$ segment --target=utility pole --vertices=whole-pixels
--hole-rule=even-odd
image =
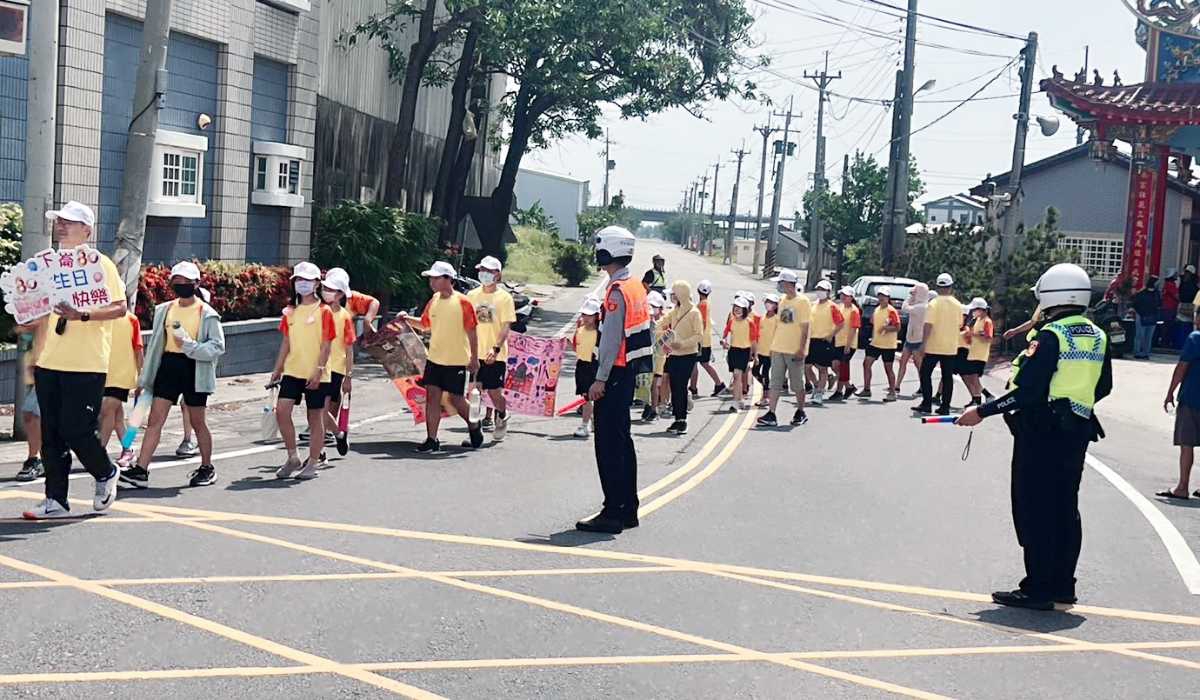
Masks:
[[[732,264],[732,251],[734,243],[734,232],[736,224],[739,190],[743,159],[749,152],[745,150],[744,146],[732,152],[737,156],[737,166],[731,202],[731,207],[729,219],[729,227],[725,239],[725,247],[723,261],[725,265]]]
[[[815,206],[813,212],[809,237],[809,252],[807,270],[807,286],[811,289],[813,285],[823,277],[824,225],[821,203],[821,198],[826,189],[825,172],[826,162],[825,139],[823,131],[824,106],[828,87],[835,79],[841,79],[841,71],[835,76],[828,75],[828,51],[825,51],[825,67],[819,74],[804,72],[804,78],[813,80],[819,91],[814,179]]]
[[[709,176],[706,172],[701,178],[701,186],[699,194],[699,200],[697,212],[697,223],[699,227],[696,238],[696,251],[703,254],[703,241],[705,234],[705,225],[703,219],[705,205],[709,196],[707,188],[709,180]]]
[[[759,272],[759,255],[761,243],[761,233],[763,226],[763,217],[765,186],[767,175],[766,167],[768,155],[769,137],[779,130],[770,126],[771,115],[769,113],[767,126],[761,127],[755,126],[753,130],[762,135],[762,158],[758,190],[758,200],[755,232],[754,237],[752,268],[752,274],[757,276]]]
[[[605,171],[603,193],[603,206],[607,209],[609,205],[610,197],[610,172],[614,169],[615,163],[611,160],[610,147],[610,132],[606,128],[605,135],[605,149],[604,153]]]
[[[122,185],[122,193],[114,259],[125,283],[126,297],[132,309],[136,300],[144,240],[149,184],[159,120],[167,83],[166,63],[172,0],[149,0],[146,5],[141,58],[137,71],[133,105],[134,120],[130,123]]]
[[[27,49],[28,62],[25,195],[23,203],[24,220],[21,244],[21,259],[26,260],[51,245],[50,231],[44,213],[54,205],[54,174],[56,130],[59,2],[34,2],[29,9],[29,21],[34,31],[28,32]],[[19,341],[15,387],[13,435],[17,440],[25,438],[21,409],[26,389],[23,375],[29,343]]]
[[[793,116],[793,108],[794,98],[790,98],[788,112],[784,115],[774,115],[785,117],[784,137],[781,150],[781,156],[775,178],[770,228],[765,264],[763,272],[765,276],[773,274],[775,270],[775,256],[777,247],[782,190],[786,163],[789,149],[790,126]]]
[[[904,250],[908,211],[910,144],[913,103],[918,0],[908,0],[905,47],[903,69],[898,73],[894,105],[893,129],[889,162],[889,185],[888,206],[884,213],[881,236],[883,265],[885,274],[893,274],[897,257],[902,255]]]
[[[705,229],[704,243],[701,248],[701,255],[705,254],[711,250],[711,241],[716,232],[717,224],[716,214],[718,185],[721,163],[719,159],[714,167],[713,186],[710,219],[711,230]]]
[[[1016,131],[1011,172],[1006,190],[1007,204],[1004,210],[1001,232],[1001,267],[997,282],[997,295],[1001,300],[1008,289],[1008,262],[1016,246],[1017,239],[1016,234],[1022,219],[1022,202],[1021,185],[1030,117],[1031,98],[1038,43],[1038,33],[1031,32],[1021,53],[1023,60],[1019,73],[1022,81],[1018,114],[1013,115],[1016,122]],[[1004,307],[997,308],[997,316],[1003,320]]]
[[[1083,75],[1086,77],[1088,73],[1090,55],[1090,45],[1086,45],[1083,69]],[[1076,141],[1077,146],[1084,144],[1085,129],[1081,126],[1077,126]]]

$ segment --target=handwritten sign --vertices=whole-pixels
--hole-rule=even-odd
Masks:
[[[503,391],[508,411],[524,415],[554,417],[557,383],[562,367],[568,340],[564,338],[542,338],[511,332],[508,337],[509,354]],[[488,406],[492,405],[489,397],[485,395],[484,401]]]
[[[391,380],[404,399],[413,416],[414,424],[419,425],[425,423],[427,393],[425,389],[420,383],[420,375],[412,376],[396,377]],[[446,417],[452,414],[454,410],[449,394],[444,393],[442,399],[442,416]]]
[[[5,304],[5,311],[14,317],[18,324],[25,325],[49,315],[51,311],[50,276],[49,268],[41,262],[41,255],[54,253],[48,249],[39,253],[29,260],[14,265],[0,275],[0,289],[3,293]]]
[[[50,268],[51,303],[56,305],[62,303],[81,311],[104,306],[118,300],[110,298],[105,271],[101,263],[101,253],[90,246],[83,245],[73,249],[42,253],[39,259]]]

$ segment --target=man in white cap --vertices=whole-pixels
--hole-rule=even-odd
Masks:
[[[105,275],[105,296],[82,308],[59,302],[48,318],[46,342],[35,367],[35,383],[41,414],[42,452],[45,469],[45,501],[23,515],[30,520],[69,517],[68,480],[73,452],[96,481],[94,510],[104,511],[115,501],[118,471],[98,438],[99,419],[112,342],[111,321],[124,317],[128,310],[124,286],[118,269],[108,257],[100,254],[100,263]],[[87,205],[72,201],[58,210],[45,213],[53,225],[54,238],[60,250],[69,250],[89,242],[94,235],[95,215]]]
[[[474,306],[477,320],[476,334],[481,365],[475,378],[477,386],[487,393],[493,404],[495,417],[493,423],[493,409],[488,408],[481,424],[484,430],[494,429],[493,437],[495,441],[502,441],[506,434],[508,417],[503,392],[508,354],[507,341],[511,326],[516,320],[515,303],[509,292],[498,284],[502,277],[502,263],[494,256],[485,256],[475,268],[481,285],[466,295]]]
[[[925,320],[924,345],[924,356],[919,372],[922,401],[911,409],[920,414],[930,414],[933,409],[932,375],[935,367],[941,366],[941,404],[937,411],[939,415],[950,415],[953,392],[953,380],[964,313],[963,305],[954,297],[954,279],[949,273],[942,273],[936,279],[937,297],[928,304]]]
[[[804,367],[808,351],[811,316],[811,304],[807,296],[797,293],[797,275],[794,271],[783,269],[774,279],[782,296],[778,302],[778,322],[770,349],[770,386],[768,411],[756,420],[759,427],[774,427],[778,425],[776,410],[786,382],[790,385],[797,402],[797,410],[791,422],[795,426],[804,425],[808,420],[805,412]]]
[[[474,306],[468,298],[454,289],[453,281],[457,274],[453,266],[445,261],[437,261],[421,275],[428,278],[430,287],[434,293],[419,320],[402,313],[400,317],[415,329],[431,335],[425,370],[420,382],[426,391],[426,404],[425,411],[427,438],[416,450],[420,453],[436,453],[441,451],[438,433],[441,420],[441,406],[443,394],[449,394],[451,402],[458,414],[468,425],[470,447],[479,448],[483,442],[483,432],[480,425],[470,421],[470,407],[465,397],[469,373],[474,375],[479,369],[478,342],[476,330],[478,324]]]

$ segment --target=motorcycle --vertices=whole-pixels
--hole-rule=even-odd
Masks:
[[[1121,315],[1119,305],[1114,301],[1106,300],[1100,302],[1089,311],[1089,318],[1108,334],[1112,358],[1122,358],[1127,353],[1132,353],[1132,346],[1134,334],[1132,312]]]

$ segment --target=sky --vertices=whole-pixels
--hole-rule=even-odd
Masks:
[[[786,111],[789,98],[801,116],[792,121],[797,153],[786,167],[782,211],[786,217],[799,208],[815,167],[815,128],[818,97],[812,82],[803,78],[804,71],[820,71],[828,50],[830,73],[843,72],[829,90],[848,96],[890,100],[902,58],[903,21],[862,0],[746,0],[756,21],[752,31],[756,46],[746,53],[773,57],[769,69],[751,74],[777,111]],[[936,86],[916,96],[913,123],[914,130],[938,118],[999,75],[979,96],[928,129],[913,135],[911,147],[927,190],[921,202],[964,191],[1011,166],[1020,81],[1015,66],[1003,69],[1019,52],[1024,42],[958,30],[923,21],[918,23],[918,40],[955,49],[917,46],[915,86],[936,79]],[[729,213],[736,162],[735,150],[745,148],[738,210],[755,213],[763,140],[751,129],[766,122],[770,108],[759,103],[736,100],[706,104],[702,120],[678,109],[642,120],[623,120],[606,111],[616,169],[611,174],[611,193],[623,191],[630,206],[677,209],[689,184],[721,165],[717,191],[718,212]],[[1082,67],[1085,47],[1090,45],[1090,64],[1110,83],[1116,69],[1127,85],[1143,80],[1145,55],[1134,39],[1135,17],[1119,0],[920,0],[918,12],[1023,37],[1033,30],[1040,35],[1036,79],[1049,78],[1053,64],[1070,76]],[[827,176],[833,189],[839,186],[843,155],[861,151],[886,164],[892,114],[886,107],[852,102],[835,96],[826,104]],[[603,197],[604,142],[573,136],[525,157],[523,167],[590,179],[593,205]],[[1045,94],[1033,94],[1032,114],[1061,117],[1062,128],[1049,139],[1032,126],[1027,145],[1026,164],[1075,146],[1075,125],[1051,107]],[[841,20],[849,29],[814,19],[814,13]],[[767,211],[769,216],[771,180],[768,164]],[[781,117],[771,123],[782,128]],[[887,0],[897,6],[905,0]]]

